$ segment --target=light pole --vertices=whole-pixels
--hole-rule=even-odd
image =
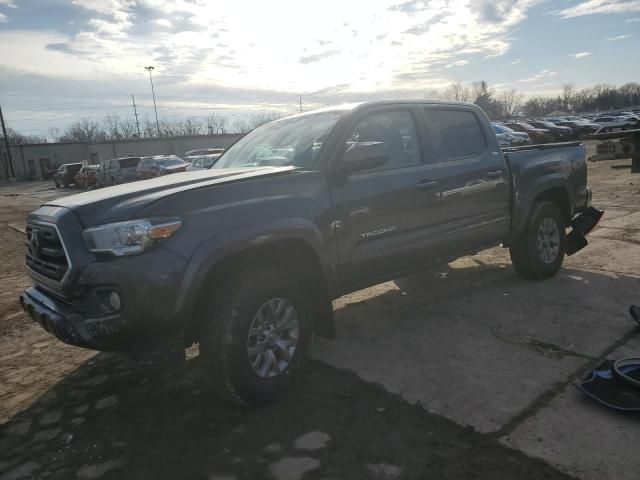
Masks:
[[[156,67],[152,66],[148,66],[143,68],[150,72],[149,73],[151,86],[153,99],[155,115],[157,131],[157,135],[160,136],[160,132],[159,125],[157,110],[153,83],[152,78],[152,71]]]

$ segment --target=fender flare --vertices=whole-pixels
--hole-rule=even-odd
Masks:
[[[208,275],[224,260],[230,256],[255,247],[263,246],[289,240],[299,240],[305,242],[317,256],[322,269],[320,273],[326,284],[326,304],[331,305],[331,294],[336,290],[337,280],[334,266],[328,245],[332,242],[327,242],[315,224],[308,219],[300,218],[290,218],[249,225],[223,232],[209,238],[201,243],[189,260],[181,282],[175,306],[174,315],[182,320],[182,324],[186,327],[195,310],[200,293]],[[333,331],[332,316],[329,328]]]
[[[559,187],[563,189],[567,195],[571,211],[570,214],[573,213],[574,200],[568,188],[568,184],[566,179],[562,173],[555,173],[537,179],[533,186],[522,192],[517,190],[514,199],[512,216],[513,220],[509,234],[504,243],[507,246],[521,235],[525,228],[531,208],[536,198],[544,191]]]

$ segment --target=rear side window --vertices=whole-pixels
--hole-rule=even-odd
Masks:
[[[486,143],[484,135],[476,117],[472,112],[459,110],[425,109],[428,134],[433,154],[438,161],[447,161],[478,154],[484,151],[486,147]]]
[[[140,162],[140,158],[134,158],[136,157],[132,158],[128,158],[122,159],[119,160],[121,169],[122,168],[133,168],[137,167],[138,163]]]

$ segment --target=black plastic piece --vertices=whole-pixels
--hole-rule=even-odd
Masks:
[[[589,244],[585,236],[576,230],[572,230],[566,237],[565,249],[565,253],[570,256],[576,253]]]

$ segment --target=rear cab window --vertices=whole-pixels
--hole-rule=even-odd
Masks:
[[[431,153],[436,161],[445,162],[477,155],[485,151],[487,147],[487,142],[481,126],[475,114],[471,111],[436,108],[424,108],[427,130],[427,140],[430,145]]]

